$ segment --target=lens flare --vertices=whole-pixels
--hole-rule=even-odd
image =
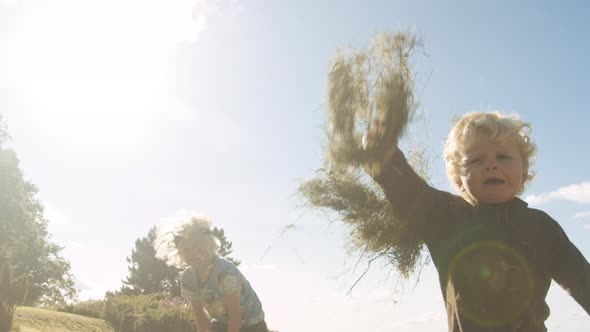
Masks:
[[[450,289],[454,290],[450,296],[454,296],[459,313],[479,325],[489,327],[506,325],[518,319],[531,303],[534,285],[530,266],[521,254],[513,248],[502,243],[494,242],[478,242],[461,250],[452,260],[449,269],[449,277]]]

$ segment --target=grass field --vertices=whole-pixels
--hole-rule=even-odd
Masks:
[[[103,320],[76,315],[72,314],[37,308],[27,307],[19,307],[16,311],[14,320],[14,324],[15,331],[26,332],[113,332],[113,329]]]

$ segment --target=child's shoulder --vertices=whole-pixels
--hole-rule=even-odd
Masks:
[[[236,266],[225,258],[217,256],[215,259],[214,265],[216,266],[217,270],[221,272],[234,271],[238,270]]]
[[[522,211],[524,211],[526,218],[534,222],[555,223],[557,222],[546,212],[540,209],[534,208],[529,206],[527,202],[518,199],[517,203]]]
[[[558,222],[546,212],[540,209],[529,207],[527,203],[524,203],[523,212],[524,210],[522,217],[520,221],[530,228],[534,232],[547,234],[546,233],[562,232],[562,228]]]

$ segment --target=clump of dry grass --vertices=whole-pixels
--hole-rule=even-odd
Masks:
[[[403,33],[396,34],[379,34],[371,40],[368,48],[363,50],[340,50],[335,57],[328,78],[328,146],[327,157],[331,165],[337,168],[377,163],[391,146],[396,143],[404,131],[411,114],[416,108],[416,102],[413,91],[414,85],[410,56],[417,47],[423,45],[415,35]],[[377,131],[378,137],[365,147],[362,146],[362,138],[374,125],[381,126]]]
[[[405,279],[418,272],[429,261],[423,254],[423,244],[408,222],[395,217],[390,204],[380,187],[365,174],[360,166],[369,165],[369,173],[379,169],[384,155],[396,145],[403,134],[417,104],[414,92],[414,80],[412,71],[411,54],[423,45],[415,35],[398,33],[376,35],[365,50],[339,51],[333,61],[328,80],[327,150],[323,167],[316,172],[315,177],[302,183],[299,188],[299,194],[309,207],[334,213],[350,232],[348,244],[351,251],[360,251],[362,258],[367,258],[369,266],[375,259],[382,258]],[[423,178],[428,179],[428,156],[423,148],[414,146],[410,151],[408,160]],[[370,132],[375,136],[363,143],[363,136]]]
[[[362,257],[366,257],[371,261],[377,258],[384,258],[404,279],[408,278],[427,262],[422,255],[422,241],[410,230],[411,226],[403,220],[395,218],[389,202],[381,190],[363,175],[359,169],[337,169],[329,170],[321,167],[316,173],[315,177],[301,184],[299,188],[299,193],[307,202],[308,206],[328,212],[335,212],[339,219],[349,230],[347,245],[351,253],[359,251]]]

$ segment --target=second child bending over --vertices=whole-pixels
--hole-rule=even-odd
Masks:
[[[268,332],[260,300],[248,281],[238,269],[230,262],[218,256],[219,241],[213,234],[211,228],[211,222],[208,217],[193,216],[159,228],[155,244],[158,256],[166,260],[168,264],[186,267],[181,276],[181,295],[190,300],[194,311],[199,332]]]

